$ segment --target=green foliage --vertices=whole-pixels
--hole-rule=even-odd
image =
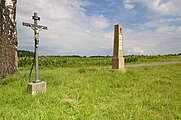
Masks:
[[[29,70],[26,68],[19,68],[21,76],[18,77],[14,76],[3,79],[0,82],[0,119],[5,120],[127,120],[131,119],[136,120],[181,120],[181,103],[180,105],[181,97],[181,77],[180,73],[181,69],[181,64],[177,64],[175,65],[167,65],[147,67],[128,68],[126,73],[111,71],[109,66],[101,67],[86,67],[64,68],[59,67],[53,68],[46,68],[40,69],[40,80],[47,81],[47,89],[46,93],[35,96],[30,95],[27,91],[28,77]]]
[[[39,57],[39,66],[46,67],[82,67],[99,66],[104,66],[111,65],[112,63],[112,58],[110,57],[93,57],[89,58],[85,57],[59,57],[61,56],[54,57],[48,56],[50,57]],[[129,64],[129,63],[133,64],[144,63],[156,62],[173,61],[181,61],[181,56],[125,56],[125,63]],[[33,58],[31,57],[19,57],[19,67],[24,67],[29,66],[32,64]]]
[[[125,63],[137,62],[139,58],[138,56],[126,56],[125,59]]]
[[[69,58],[65,57],[39,57],[39,66],[46,67],[74,67],[91,66],[104,66],[111,65],[111,58],[90,58],[68,57]],[[19,63],[18,63],[20,67],[26,66],[30,66],[33,60],[33,58],[24,57],[20,57],[22,58],[19,58]]]
[[[142,56],[144,55],[140,56],[136,56],[132,55],[134,56],[125,56],[125,62],[128,63],[136,64],[143,63],[148,63],[157,62],[161,62],[176,61],[181,61],[181,56],[175,55],[164,55],[150,56]]]
[[[34,52],[23,50],[18,50],[18,57],[33,57],[34,56]]]

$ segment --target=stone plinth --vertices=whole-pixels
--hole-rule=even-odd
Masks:
[[[112,60],[112,69],[119,69],[124,70],[125,69],[124,66],[124,58],[122,57],[113,57]]]
[[[36,95],[38,93],[45,93],[46,91],[46,82],[40,81],[42,82],[36,83],[29,83],[28,86],[28,90],[32,95]]]
[[[125,71],[124,64],[123,49],[123,38],[122,31],[122,27],[119,23],[118,25],[115,25],[114,30],[114,46],[113,50],[112,65],[112,69],[115,70],[120,70]]]

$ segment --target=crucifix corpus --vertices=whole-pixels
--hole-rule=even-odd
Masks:
[[[47,30],[47,27],[45,26],[38,25],[38,21],[40,21],[40,17],[37,16],[37,13],[34,13],[34,16],[32,16],[33,21],[34,19],[34,24],[28,23],[23,22],[23,24],[22,22],[23,26],[29,27],[33,29],[34,33],[35,47],[35,67],[36,79],[33,83],[29,83],[28,87],[29,89],[32,93],[34,95],[39,92],[44,92],[46,89],[46,82],[43,82],[39,80],[38,69],[38,51],[39,35],[39,31],[43,29],[46,30]]]

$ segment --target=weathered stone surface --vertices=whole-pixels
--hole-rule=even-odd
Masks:
[[[16,4],[17,0],[0,0],[0,78],[8,76],[8,75],[18,73],[17,66],[18,68],[17,59],[17,35],[15,18],[16,14]]]
[[[113,57],[112,60],[113,61],[112,64],[112,69],[124,69],[124,58],[122,57]]]
[[[28,86],[28,91],[33,95],[35,95],[39,93],[45,93],[46,91],[46,82],[40,81],[42,82],[36,83],[29,83]]]
[[[112,69],[119,70],[125,70],[124,65],[123,49],[123,38],[122,31],[122,27],[119,23],[118,25],[115,25],[114,32],[114,46],[113,50],[112,65]]]

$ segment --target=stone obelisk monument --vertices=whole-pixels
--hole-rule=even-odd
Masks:
[[[114,46],[113,50],[112,65],[112,69],[115,70],[119,70],[123,71],[125,70],[124,65],[123,49],[123,41],[122,26],[119,24],[118,24],[114,26]]]
[[[16,21],[16,6],[17,0],[0,0],[0,78],[5,77],[9,75],[18,73],[17,66],[18,68],[17,61],[17,43],[18,45],[17,38]]]

